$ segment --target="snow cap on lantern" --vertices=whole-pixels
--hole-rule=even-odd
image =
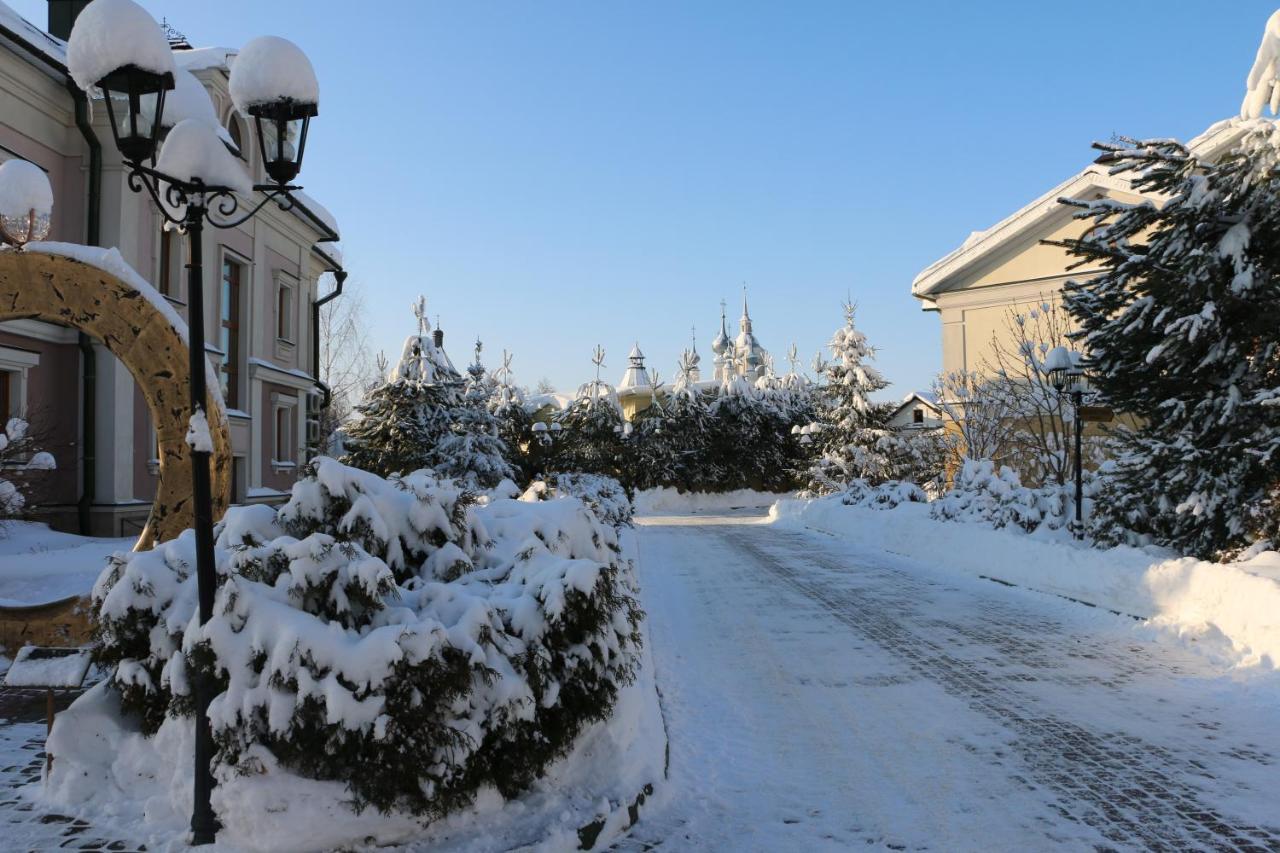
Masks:
[[[42,240],[47,237],[50,229],[53,198],[50,182],[44,172],[34,164],[24,160],[14,159],[0,164],[0,238],[14,245],[21,246],[28,242]]]
[[[129,163],[154,162],[166,92],[174,88],[175,63],[167,41],[159,26],[147,12],[131,0],[93,0],[78,17],[68,40],[67,59],[69,71],[76,83],[87,92],[95,87],[102,90],[118,150]]]
[[[228,88],[238,110],[253,118],[266,172],[277,184],[286,185],[296,177],[301,167],[310,119],[318,114],[319,86],[312,65],[303,52],[293,43],[277,37],[263,36],[251,40],[237,56],[232,66]]]
[[[311,62],[300,48],[289,40],[273,36],[261,36],[251,40],[240,50],[232,64],[229,83],[230,94],[236,106],[242,113],[249,114],[253,107],[285,99],[298,103],[319,106],[319,85]]]
[[[244,169],[218,138],[212,126],[198,119],[187,119],[180,122],[170,130],[161,148],[157,164],[158,170],[181,181],[200,181],[210,187],[223,187],[244,195],[252,194],[253,185]]]
[[[67,43],[67,65],[69,73],[80,88],[86,90],[98,85],[101,80],[122,67],[132,66],[157,74],[173,74],[176,70],[172,52],[161,28],[148,12],[132,0],[93,0],[78,16]]]
[[[1042,372],[1049,373],[1056,370],[1066,371],[1070,369],[1075,365],[1070,352],[1063,346],[1058,346],[1049,351],[1042,366]]]

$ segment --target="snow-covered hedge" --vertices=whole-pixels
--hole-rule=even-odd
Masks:
[[[1051,485],[1036,489],[1023,486],[1017,473],[1009,467],[995,465],[991,460],[966,460],[957,475],[951,490],[931,504],[931,514],[935,519],[986,523],[996,528],[1018,528],[1029,532],[1043,526],[1053,530],[1066,526],[1072,518],[1074,511],[1062,489]],[[1086,496],[1092,495],[1095,484],[1090,476],[1086,481]],[[1086,501],[1084,517],[1088,518],[1090,505]]]
[[[210,707],[220,772],[254,774],[279,765],[305,777],[345,781],[356,806],[398,810],[435,819],[469,803],[481,787],[492,786],[509,798],[528,788],[552,760],[566,754],[585,725],[608,717],[619,690],[633,679],[639,655],[641,613],[629,564],[622,559],[616,531],[575,499],[535,502],[495,499],[481,506],[453,482],[422,471],[388,480],[320,457],[278,511],[261,506],[232,509],[217,529],[217,566],[221,582],[210,623],[197,627],[192,531],[151,551],[115,555],[95,587],[97,658],[114,667],[111,681],[125,709],[138,714],[146,731],[156,731],[167,717],[190,713],[193,670],[211,672],[219,690]]]
[[[604,522],[616,528],[631,525],[634,515],[633,505],[621,483],[613,478],[601,475],[578,473],[556,474],[553,479],[555,492],[559,495],[577,498],[590,508]]]
[[[839,496],[842,503],[849,506],[865,506],[878,509],[891,509],[903,503],[925,503],[928,499],[926,493],[914,483],[892,480],[874,486],[863,480],[859,479],[850,482]]]
[[[600,521],[618,530],[633,525],[635,509],[622,484],[612,477],[596,474],[573,473],[553,475],[550,480],[535,480],[520,497],[524,501],[545,501],[560,497],[572,497],[580,501],[592,511]]]

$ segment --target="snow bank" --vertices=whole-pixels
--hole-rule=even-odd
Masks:
[[[136,538],[102,538],[84,537],[52,531],[47,524],[22,521],[8,521],[0,525],[0,606],[32,606],[61,600],[72,596],[89,594],[107,559],[112,553],[129,551]]]
[[[1078,543],[1062,530],[1027,534],[993,529],[985,524],[935,521],[927,504],[909,503],[885,510],[843,504],[838,498],[778,501],[770,510],[771,519],[780,524],[805,526],[873,548],[929,563],[939,569],[963,572],[1055,594],[1148,620],[1154,626],[1192,637],[1218,633],[1230,642],[1239,665],[1280,667],[1280,553],[1265,552],[1237,563],[1219,564],[1173,555],[1161,549],[1120,546],[1103,550]]]
[[[785,495],[745,489],[719,493],[695,492],[682,492],[670,487],[642,490],[636,494],[634,504],[637,514],[690,513],[745,508],[761,508],[771,506]]]

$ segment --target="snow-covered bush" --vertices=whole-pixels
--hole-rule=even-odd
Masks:
[[[577,498],[590,508],[601,521],[616,528],[631,526],[634,514],[634,509],[625,489],[616,479],[600,475],[572,473],[554,475],[554,489],[558,495]]]
[[[850,482],[840,496],[841,503],[851,506],[863,506],[878,509],[891,509],[905,503],[924,503],[928,501],[926,493],[918,486],[913,483],[900,481],[889,481],[873,486],[865,480],[858,479]]]
[[[0,436],[0,519],[22,518],[32,511],[32,493],[38,479],[46,472],[56,469],[56,462],[52,454],[37,449],[38,438],[32,433],[30,424],[22,418],[15,417],[8,419]]]
[[[602,475],[578,473],[554,475],[550,480],[537,480],[530,484],[520,499],[524,501],[544,501],[562,497],[570,497],[578,499],[594,513],[598,520],[617,529],[632,526],[634,514],[634,507],[624,487],[615,479]]]
[[[931,505],[931,515],[938,520],[970,521],[988,524],[996,528],[1017,528],[1030,532],[1042,526],[1052,529],[1064,527],[1072,520],[1074,511],[1069,502],[1068,488],[1049,485],[1036,489],[1023,486],[1016,471],[1006,466],[997,466],[990,460],[965,460],[950,491]],[[1096,485],[1093,476],[1086,477],[1086,494],[1092,495]],[[1086,517],[1093,502],[1086,501]]]
[[[470,802],[480,787],[491,785],[509,798],[530,787],[552,760],[567,753],[583,726],[608,717],[619,688],[632,680],[638,660],[640,611],[629,564],[622,558],[616,532],[575,499],[532,503],[498,498],[478,506],[461,486],[423,471],[388,480],[323,457],[314,461],[284,507],[234,507],[217,527],[217,562],[220,583],[211,621],[195,625],[194,539],[191,531],[151,551],[115,555],[94,588],[97,659],[113,667],[111,681],[125,709],[139,715],[146,732],[191,711],[190,685],[198,668],[210,675],[218,691],[210,706],[219,773],[261,773],[279,765],[306,777],[345,781],[356,808],[396,809],[435,819]]]

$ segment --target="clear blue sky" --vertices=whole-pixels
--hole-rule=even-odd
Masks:
[[[793,340],[808,360],[840,321],[840,301],[850,292],[896,396],[927,385],[940,366],[939,323],[910,296],[910,281],[921,268],[1087,164],[1092,140],[1117,134],[1188,137],[1237,110],[1263,25],[1279,0],[1078,2],[756,2],[533,3],[283,0],[141,0],[200,45],[236,46],[264,32],[292,38],[312,57],[322,84],[321,116],[313,125],[301,181],[340,218],[351,277],[364,290],[377,345],[394,354],[413,324],[409,304],[420,291],[442,317],[455,363],[464,363],[477,333],[485,342],[490,366],[509,347],[518,379],[531,385],[545,375],[564,391],[589,377],[591,347],[606,345],[609,380],[617,381],[634,338],[666,378],[696,322],[704,361],[724,296],[734,323],[741,283],[748,283],[756,332],[779,359]],[[6,0],[35,22],[44,22],[44,0]]]

